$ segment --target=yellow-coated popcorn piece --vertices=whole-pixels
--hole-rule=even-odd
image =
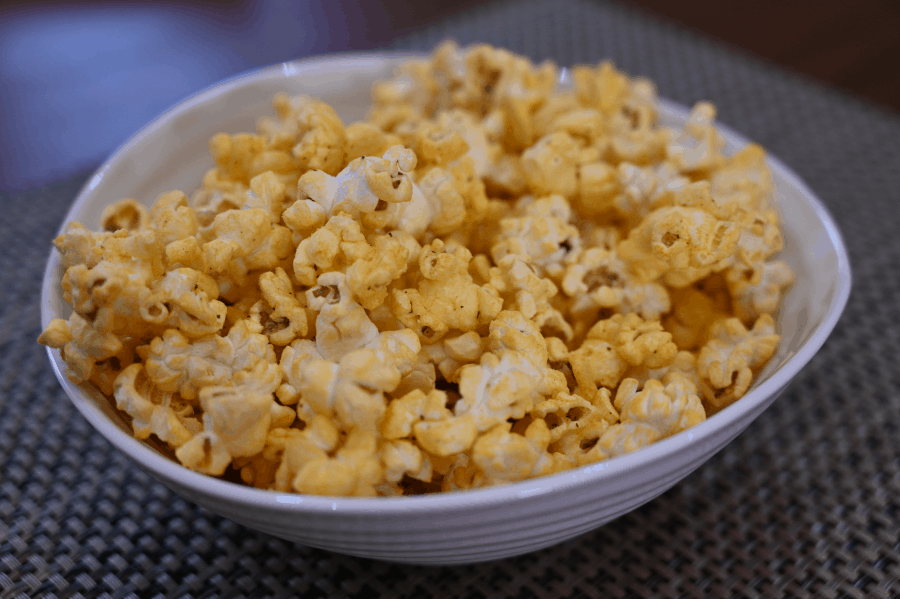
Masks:
[[[319,275],[332,270],[340,270],[361,259],[372,259],[373,249],[367,242],[358,222],[345,213],[340,213],[330,218],[326,224],[315,231],[312,235],[300,242],[296,249],[293,264],[294,275],[301,285],[314,286]]]
[[[328,360],[337,360],[348,352],[362,348],[378,337],[378,329],[369,318],[365,310],[355,300],[346,283],[346,278],[343,273],[335,271],[318,276],[318,285],[306,291],[308,306],[319,314],[316,318],[316,341],[319,353]]]
[[[455,405],[454,413],[458,416],[472,415],[480,433],[511,418],[522,418],[542,399],[553,396],[567,388],[564,375],[548,366],[537,366],[527,354],[512,349],[498,353],[484,353],[479,364],[462,366],[459,373],[459,390],[461,398]]]
[[[349,430],[355,427],[375,431],[379,429],[386,407],[385,393],[395,390],[401,378],[399,370],[396,366],[382,362],[377,351],[368,348],[348,352],[337,364],[326,360],[312,360],[307,364],[305,375],[299,386],[301,397],[297,413],[303,421],[316,414],[334,418],[342,430]]]
[[[229,180],[239,181],[245,184],[249,183],[249,179],[256,174],[253,169],[253,162],[266,148],[266,142],[264,138],[256,134],[241,133],[234,135],[219,133],[212,137],[209,143],[210,154],[216,164],[218,176]]]
[[[464,48],[447,41],[426,58],[400,64],[393,79],[374,85],[368,118],[345,127],[334,108],[312,97],[276,95],[273,116],[258,119],[255,132],[222,132],[208,141],[213,164],[188,196],[181,190],[113,202],[99,217],[99,233],[73,222],[54,241],[62,263],[61,295],[74,309],[68,319],[52,319],[37,341],[59,351],[69,378],[113,398],[139,440],[154,437],[170,446],[182,466],[274,492],[333,496],[398,496],[473,489],[524,480],[623,455],[687,429],[741,397],[775,352],[780,339],[773,318],[795,275],[777,255],[785,246],[775,187],[764,150],[753,143],[726,157],[711,103],[699,102],[680,131],[663,127],[656,89],[649,80],[628,77],[609,62],[563,70],[485,45]]]
[[[266,379],[277,378],[280,383],[280,375],[276,376],[277,369],[274,352],[265,336],[251,331],[246,325],[246,321],[242,321],[239,325],[233,326],[226,337],[213,334],[191,339],[175,329],[167,329],[163,335],[152,340],[145,362],[148,376],[156,386],[165,391],[179,394],[185,399],[194,400],[202,388],[209,386],[222,386],[234,381],[241,371],[263,375],[254,385],[265,384]],[[261,362],[265,374],[254,370]]]
[[[389,148],[401,144],[401,140],[395,135],[386,133],[379,127],[364,121],[360,121],[347,126],[345,130],[346,135],[345,158],[346,163],[352,162],[354,159],[366,156],[382,156]]]
[[[753,323],[761,314],[773,314],[778,308],[784,291],[792,285],[795,278],[792,270],[782,260],[773,260],[762,264],[762,268],[758,270],[739,270],[729,271],[727,279],[735,313],[746,324]]]
[[[103,241],[110,238],[112,234],[108,232],[94,233],[90,231],[80,223],[72,222],[67,225],[65,232],[56,237],[53,242],[61,256],[62,269],[66,270],[76,265],[83,265],[89,269],[97,265],[103,257]]]
[[[161,243],[167,245],[172,242],[195,236],[199,230],[199,222],[193,209],[188,206],[188,200],[184,193],[176,190],[162,195],[157,200],[152,210],[149,214],[149,219],[152,227],[157,231]]]
[[[473,417],[469,415],[454,417],[446,406],[447,398],[446,394],[439,390],[434,390],[426,394],[419,390],[415,390],[389,403],[382,427],[382,433],[385,439],[402,439],[414,437],[420,446],[431,454],[442,457],[451,456],[470,449],[477,436],[477,428]]]
[[[539,277],[527,262],[528,257],[511,254],[498,261],[498,266],[490,269],[490,286],[497,290],[504,300],[504,305],[507,309],[516,311],[535,322],[541,330],[551,334],[556,334],[567,340],[572,340],[573,332],[562,313],[551,304],[551,300],[557,293],[557,287],[550,279]]]
[[[576,66],[571,71],[576,97],[582,105],[595,108],[606,114],[611,115],[621,110],[623,104],[630,94],[632,83],[627,75],[617,70],[611,61],[602,61],[598,67]]]
[[[649,423],[638,421],[631,421],[614,424],[600,431],[593,432],[592,438],[587,437],[578,441],[578,445],[570,449],[566,453],[574,454],[577,464],[582,465],[588,464],[633,452],[643,448],[661,439],[662,435],[656,427]],[[560,447],[565,447],[560,443]]]
[[[750,210],[761,210],[767,207],[774,192],[774,185],[771,173],[766,163],[766,151],[758,145],[751,143],[730,157],[725,158],[710,176],[710,190],[717,203],[727,206],[738,205]]]
[[[127,198],[114,203],[104,208],[100,218],[100,226],[102,230],[113,233],[118,230],[123,229],[129,231],[137,231],[146,227],[149,222],[149,213],[143,205],[135,199],[131,198]]]
[[[714,326],[711,332],[711,339],[700,351],[697,362],[697,369],[703,383],[704,399],[715,408],[721,408],[742,397],[749,387],[754,372],[759,370],[775,353],[780,337],[775,331],[774,320],[767,314],[762,314],[749,331],[737,318],[729,318],[721,321]]]
[[[279,366],[283,376],[284,383],[280,385],[276,392],[277,397],[282,404],[293,405],[299,401],[300,395],[300,388],[306,375],[306,366],[313,360],[325,360],[319,352],[315,342],[307,339],[298,339],[282,351]]]
[[[587,340],[598,340],[610,343],[623,358],[632,366],[645,365],[649,368],[659,368],[671,364],[677,354],[677,348],[671,340],[671,335],[663,330],[662,325],[657,321],[646,321],[634,313],[625,315],[617,314],[608,319],[598,322],[588,333]]]
[[[277,94],[273,101],[273,107],[278,115],[278,120],[263,117],[258,123],[258,128],[268,147],[274,150],[290,151],[300,169],[313,170],[320,170],[332,175],[337,173],[343,165],[346,140],[346,133],[343,123],[333,108],[326,104],[306,96],[289,97],[284,94]]]
[[[620,109],[611,115],[609,122],[610,136],[605,156],[612,163],[626,162],[642,165],[658,162],[665,157],[672,134],[670,130],[657,126],[658,116],[655,85],[646,80],[636,79],[632,84],[631,95],[623,103]]]
[[[446,382],[458,382],[458,371],[463,365],[477,362],[486,350],[484,340],[476,331],[470,331],[454,337],[446,337],[433,344],[424,345],[422,349],[423,355],[441,375]]]
[[[492,288],[476,285],[467,270],[472,257],[469,251],[461,247],[452,253],[446,252],[442,241],[436,240],[422,249],[419,259],[420,279],[417,288],[395,291],[391,297],[391,308],[398,320],[417,333],[424,344],[434,343],[450,330],[469,331],[489,322],[499,313],[503,301]]]
[[[547,424],[550,434],[550,440],[552,444],[566,436],[570,436],[598,426],[603,427],[611,421],[615,422],[616,416],[614,412],[609,412],[596,406],[582,397],[562,392],[552,398],[538,403],[530,413],[532,417],[543,419]]]
[[[162,248],[155,231],[148,229],[133,233],[123,230],[93,241],[101,241],[95,249],[81,248],[91,255],[73,253],[68,256],[73,260],[84,257],[94,264],[78,263],[67,268],[62,281],[63,298],[72,305],[75,312],[90,320],[104,307],[112,312],[104,327],[111,330],[122,331],[141,323],[140,306],[150,292],[148,288],[152,281],[165,272]],[[69,234],[63,240],[57,239],[58,245],[65,247]]]
[[[121,353],[124,347],[120,339],[115,335],[98,328],[94,324],[102,324],[102,319],[93,323],[86,320],[77,313],[72,313],[68,322],[55,318],[41,336],[41,342],[48,346],[61,349],[62,356],[66,364],[67,377],[74,382],[79,383],[90,380],[95,375],[97,363],[115,357]]]
[[[230,210],[217,215],[212,225],[216,238],[202,246],[204,260],[210,274],[224,275],[241,284],[249,271],[256,269],[272,269],[290,254],[293,249],[291,242],[291,232],[287,227],[272,224],[267,210],[260,208],[251,208],[240,210]]]
[[[153,434],[174,448],[180,447],[192,439],[194,435],[200,432],[200,422],[193,417],[194,409],[180,400],[176,395],[163,391],[151,383],[142,364],[131,364],[116,379],[114,391],[117,406],[131,417],[135,438],[144,439]]]
[[[631,231],[626,239],[618,245],[617,251],[643,280],[652,280],[664,275],[684,275],[674,280],[666,279],[670,283],[682,287],[724,267],[738,246],[741,231],[735,223],[720,219],[701,209],[672,206],[658,209],[649,214],[639,226]]]
[[[484,477],[484,484],[500,484],[553,473],[570,468],[575,465],[575,461],[562,453],[551,453],[546,450],[552,438],[546,423],[543,419],[536,419],[528,427],[523,435],[509,432],[509,424],[498,424],[476,441],[472,451],[472,460],[480,470],[479,475]]]
[[[707,102],[699,102],[693,108],[681,133],[670,142],[666,148],[667,156],[681,172],[709,171],[719,165],[723,158],[721,152],[724,145],[724,140],[716,130],[713,124],[716,114],[715,106]]]
[[[634,313],[647,320],[657,320],[671,309],[669,294],[666,287],[656,282],[643,282],[636,277],[616,251],[599,248],[590,248],[577,255],[578,261],[567,265],[561,287],[565,294],[573,299],[570,309],[573,314],[579,315],[591,310],[602,309],[610,309],[622,314]]]
[[[59,349],[72,341],[72,332],[68,322],[59,318],[55,318],[50,321],[47,327],[38,338],[38,342],[49,347]]]
[[[433,475],[431,462],[427,457],[413,442],[403,440],[385,442],[381,448],[380,453],[382,465],[384,469],[384,479],[389,483],[399,483],[405,474],[414,479],[425,481],[430,481]]]
[[[412,434],[414,425],[422,421],[440,421],[451,417],[453,413],[446,407],[447,397],[445,392],[438,390],[434,390],[426,394],[420,390],[415,390],[389,402],[381,430],[384,438],[391,440],[409,438]]]
[[[536,268],[539,275],[546,273],[552,277],[561,277],[567,261],[572,256],[576,255],[580,245],[579,230],[568,222],[573,218],[571,208],[565,199],[557,194],[545,197],[536,199],[532,196],[523,196],[516,205],[516,214],[500,220],[499,240],[491,249],[491,256],[497,264],[507,255],[513,254],[528,257],[528,262]]]
[[[629,378],[622,381],[616,393],[615,404],[620,413],[622,423],[633,422],[641,422],[650,424],[658,430],[661,438],[675,434],[705,420],[706,416],[700,399],[684,379],[677,379],[665,386],[660,381],[653,379],[647,380],[639,391],[639,381]]]
[[[273,399],[271,394],[260,394],[244,388],[208,386],[202,389],[199,398],[204,411],[204,432],[216,435],[221,441],[227,451],[234,457],[242,457],[255,455],[263,450],[271,421]]]
[[[181,268],[167,273],[164,277],[152,286],[150,294],[146,295],[140,307],[140,313],[145,321],[160,325],[173,326],[189,337],[198,337],[216,332],[221,329],[225,322],[226,305],[216,299],[219,294],[218,286],[214,279],[204,274],[188,268]]]
[[[389,204],[409,203],[412,198],[413,185],[407,173],[415,168],[417,160],[413,152],[400,146],[394,146],[386,151],[382,157],[364,156],[354,159],[334,177],[320,171],[309,171],[301,177],[298,183],[299,194],[295,210],[298,216],[288,216],[303,228],[321,220],[320,216],[311,217],[303,215],[302,204],[314,215],[323,214],[327,217],[344,211],[355,219],[372,216],[376,212],[385,211]]]
[[[262,454],[263,458],[279,463],[272,486],[278,491],[289,492],[293,490],[293,482],[299,471],[310,462],[327,459],[329,454],[335,450],[340,441],[340,434],[330,419],[322,416],[315,416],[302,431],[293,428],[283,429],[274,429],[269,432]]]
[[[652,166],[641,167],[624,161],[618,165],[616,172],[618,187],[621,191],[612,201],[615,209],[632,223],[637,224],[653,210],[673,203],[675,197],[690,183],[690,179],[679,174],[673,163],[665,162]]]
[[[672,310],[662,320],[664,328],[672,334],[673,340],[679,348],[693,351],[697,350],[708,341],[710,329],[715,322],[731,315],[733,303],[724,279],[721,275],[714,275],[680,289],[670,289],[670,297],[672,301]]]
[[[531,191],[537,195],[558,194],[564,197],[571,197],[575,194],[577,187],[577,171],[576,164],[579,148],[575,140],[565,132],[557,132],[540,139],[536,144],[522,153],[522,168]]]
[[[261,208],[267,211],[273,225],[279,224],[285,210],[293,201],[284,182],[271,171],[267,171],[252,178],[249,183],[250,189],[245,195],[246,199],[241,209]]]
[[[278,346],[284,346],[289,344],[296,338],[306,335],[308,328],[306,311],[294,294],[292,284],[285,271],[280,267],[276,267],[275,271],[262,273],[259,278],[259,285],[268,310],[261,310],[258,322],[262,333],[266,335],[272,344]]]
[[[303,461],[291,483],[292,490],[299,493],[314,495],[341,496],[373,496],[377,494],[375,487],[383,479],[384,471],[377,452],[377,439],[373,432],[354,429],[348,434],[347,439],[333,457],[327,456],[304,460],[296,458],[292,461]],[[285,454],[298,451],[293,448],[297,443],[291,438],[285,450]]]

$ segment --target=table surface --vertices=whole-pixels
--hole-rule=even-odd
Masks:
[[[129,462],[87,424],[64,395],[51,370],[43,348],[38,346],[40,277],[56,228],[89,173],[29,192],[1,195],[0,313],[0,597],[401,597],[854,597],[900,597],[900,393],[898,304],[900,261],[900,116],[822,87],[615,4],[583,0],[547,2],[497,2],[459,14],[397,42],[394,48],[426,50],[448,36],[464,44],[483,40],[539,59],[552,58],[563,66],[611,58],[628,73],[652,77],[663,96],[688,104],[705,98],[719,107],[721,121],[767,147],[803,177],[835,216],[847,241],[854,270],[854,289],[844,315],[828,342],[777,402],[729,446],[667,493],[604,527],[553,548],[512,559],[472,566],[437,568],[399,566],[328,553],[254,532],[180,499]]]

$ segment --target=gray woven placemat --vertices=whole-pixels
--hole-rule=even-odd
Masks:
[[[391,565],[318,551],[254,532],[186,502],[151,479],[116,451],[80,417],[57,384],[42,348],[37,346],[39,282],[52,236],[87,175],[32,192],[0,198],[0,554],[0,598],[41,597],[447,597],[900,597],[900,376],[896,367],[900,349],[900,237],[900,117],[805,81],[614,4],[568,1],[497,3],[458,16],[396,44],[400,48],[427,49],[448,35],[463,43],[486,40],[539,59],[552,58],[562,65],[612,58],[627,72],[653,77],[663,95],[687,104],[705,98],[718,104],[721,120],[766,146],[804,177],[837,217],[850,248],[856,284],[845,314],[829,341],[776,404],[722,452],[663,496],[606,526],[560,546],[514,559],[468,567],[430,568]]]

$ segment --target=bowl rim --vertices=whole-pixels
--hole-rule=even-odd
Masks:
[[[554,474],[518,482],[477,489],[407,497],[382,497],[370,498],[315,496],[256,489],[195,472],[173,461],[123,431],[108,418],[86,392],[68,379],[58,350],[46,348],[54,372],[72,403],[100,434],[135,463],[160,481],[168,481],[193,493],[254,507],[301,512],[336,512],[346,515],[400,515],[415,512],[456,512],[476,507],[519,502],[544,495],[570,491],[575,488],[610,483],[675,453],[686,451],[694,443],[713,442],[716,431],[736,426],[789,383],[820,349],[836,325],[848,301],[852,284],[849,255],[836,222],[821,200],[793,170],[775,156],[767,152],[769,166],[803,194],[824,226],[837,258],[837,290],[825,317],[811,336],[785,363],[738,401],[691,428],[634,452]],[[265,79],[281,77],[291,78],[337,66],[353,71],[403,58],[424,57],[421,52],[351,52],[310,57],[274,64],[238,74],[213,84],[173,105],[135,133],[109,156],[82,187],[59,228],[61,234],[108,171],[140,144],[143,138],[184,111],[203,103],[224,92]],[[49,299],[58,292],[53,278],[60,256],[52,247],[44,273],[41,294],[41,320],[43,329],[54,316]],[[690,108],[660,97],[660,109],[685,117]],[[749,140],[729,127],[717,122],[717,127],[724,137],[746,146]]]

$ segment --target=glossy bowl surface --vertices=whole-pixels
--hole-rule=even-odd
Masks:
[[[602,525],[663,493],[725,446],[770,405],[827,340],[847,302],[851,285],[849,258],[836,224],[815,194],[780,160],[770,158],[784,220],[786,246],[781,256],[794,270],[798,279],[786,297],[778,319],[783,340],[777,353],[742,399],[697,426],[634,453],[551,476],[481,490],[416,497],[361,499],[292,495],[249,488],[193,472],[168,459],[146,443],[137,441],[110,402],[91,386],[77,386],[67,379],[58,350],[47,350],[56,375],[76,408],[109,442],[164,485],[185,498],[234,521],[279,537],[338,552],[390,561],[430,564],[472,563],[516,555],[556,544]],[[217,132],[253,131],[257,117],[271,113],[270,102],[276,92],[314,95],[333,105],[347,123],[365,117],[372,82],[390,77],[402,54],[348,54],[283,63],[224,81],[179,103],[132,137],[103,164],[78,195],[63,224],[76,220],[96,230],[103,207],[124,197],[134,197],[150,205],[160,193],[179,188],[190,194],[212,163],[207,142]],[[49,257],[42,288],[42,323],[71,314],[59,291],[62,274],[58,252]],[[662,101],[663,124],[677,125],[685,120],[688,109],[674,103]],[[721,128],[731,151],[748,143],[740,134]]]

